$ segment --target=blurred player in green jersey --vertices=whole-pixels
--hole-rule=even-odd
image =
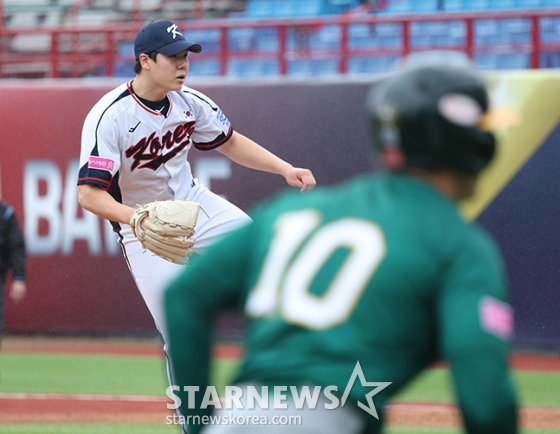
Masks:
[[[503,263],[494,243],[482,229],[464,220],[457,208],[458,201],[474,194],[478,175],[492,161],[496,146],[492,131],[496,120],[483,79],[472,69],[447,65],[425,65],[406,68],[372,89],[367,104],[373,131],[373,144],[388,170],[381,174],[363,175],[333,187],[321,188],[305,196],[287,193],[258,207],[252,214],[253,222],[236,231],[196,259],[168,289],[165,300],[176,389],[167,394],[174,399],[194,434],[203,428],[204,434],[291,433],[352,434],[381,432],[385,417],[384,406],[413,378],[439,359],[449,362],[458,403],[467,433],[516,433],[518,428],[516,394],[508,367],[509,340],[513,330],[513,314],[508,299]],[[247,318],[244,362],[232,388],[222,404],[207,390],[213,317],[221,308],[239,306]],[[226,419],[202,419],[220,406],[213,414]],[[254,400],[255,393],[264,393],[266,402]]]

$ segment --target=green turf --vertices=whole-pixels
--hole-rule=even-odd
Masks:
[[[450,383],[449,372],[445,369],[438,369],[426,371],[413,380],[405,389],[395,396],[394,400],[411,401],[422,401],[449,402],[453,402],[453,395]]]
[[[0,353],[0,392],[41,393],[119,394],[163,396],[167,385],[164,361],[158,357],[128,357],[118,356]],[[2,434],[148,434],[180,434],[177,426],[161,424],[135,424],[113,423],[73,424],[0,424]],[[555,407],[560,407],[560,373],[516,371],[514,375],[523,405]],[[397,396],[398,400],[409,401],[453,402],[453,394],[449,379],[449,372],[444,369],[426,371]],[[238,369],[239,361],[231,359],[214,360],[213,369],[213,382],[220,391]],[[454,428],[391,426],[386,430],[385,434],[459,434],[462,430]],[[560,430],[546,429],[525,429],[521,434],[560,434]]]
[[[550,373],[530,371],[532,372],[516,372],[515,377],[516,383],[520,392],[520,401],[522,405],[553,407],[560,407],[560,372],[554,372]]]
[[[164,360],[157,357],[135,357],[83,355],[35,354],[0,354],[0,392],[9,393],[57,393],[80,394],[116,394],[139,395],[164,395],[168,385]],[[214,361],[212,377],[220,392],[232,377],[238,366],[239,361],[228,359]]]
[[[226,384],[230,384],[231,379],[234,377],[239,367],[240,362],[238,360],[230,359],[218,359],[213,361],[212,372],[211,374],[213,383],[216,387],[218,393],[222,394]]]
[[[560,407],[560,372],[514,371],[514,379],[518,390],[520,403],[523,405],[533,406]],[[395,400],[414,401],[454,402],[454,396],[450,381],[449,371],[445,369],[428,370],[418,377],[404,390],[395,397]]]
[[[0,354],[0,392],[41,393],[125,394],[136,395],[164,395],[167,383],[163,359],[156,357],[135,357],[83,355],[27,354]],[[523,405],[560,407],[560,372],[547,372],[515,371],[515,380],[520,392],[520,400]],[[420,376],[395,398],[399,400],[418,401],[452,402],[454,398],[450,385],[448,371],[444,369],[429,370]],[[223,359],[213,362],[213,382],[220,392],[238,368],[239,361],[232,359]]]
[[[40,393],[99,394],[164,395],[167,384],[164,360],[157,357],[131,357],[87,355],[31,354],[0,354],[0,392]]]

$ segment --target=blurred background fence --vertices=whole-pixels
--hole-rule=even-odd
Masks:
[[[174,19],[190,40],[203,44],[203,53],[191,55],[191,76],[197,77],[196,88],[212,97],[228,116],[235,128],[296,165],[312,168],[320,184],[327,185],[375,168],[366,144],[371,140],[363,107],[368,88],[385,73],[397,69],[406,55],[436,49],[447,55],[467,55],[491,80],[494,97],[519,109],[526,119],[523,126],[509,132],[489,182],[496,191],[476,219],[495,236],[505,257],[516,316],[516,346],[560,350],[560,249],[556,246],[560,230],[556,217],[560,211],[560,98],[560,0],[114,0],[6,0],[0,2],[0,126],[4,135],[0,151],[2,197],[14,206],[24,229],[29,252],[28,276],[29,294],[24,303],[14,304],[8,300],[6,328],[9,333],[94,334],[154,334],[156,329],[134,285],[109,225],[79,208],[76,199],[77,160],[83,119],[94,103],[106,92],[133,74],[133,38],[140,27],[152,18]],[[254,171],[246,171],[217,154],[191,151],[189,158],[195,174],[203,183],[245,209],[285,187],[282,179]],[[243,327],[239,316],[229,313],[218,320],[221,337],[237,339]]]
[[[505,69],[551,68],[560,67],[560,0],[219,0],[4,0],[1,7],[2,15],[0,31],[0,78],[133,77],[133,37],[143,23],[152,19],[165,18],[177,21],[188,39],[202,44],[204,52],[195,56],[191,64],[191,76],[248,78],[285,75],[297,77],[385,72],[395,70],[405,55],[426,50],[455,50],[464,52],[481,68],[486,70]]]

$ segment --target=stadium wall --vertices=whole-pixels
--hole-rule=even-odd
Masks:
[[[153,322],[136,289],[109,225],[91,214],[82,212],[76,201],[76,182],[82,122],[92,105],[107,91],[119,83],[111,80],[91,81],[17,81],[0,84],[0,124],[4,139],[0,148],[0,176],[2,197],[14,206],[24,230],[29,253],[28,270],[28,296],[24,303],[7,305],[7,331],[13,333],[155,335]],[[481,195],[464,205],[466,217],[476,219],[494,235],[503,251],[510,278],[512,299],[516,313],[516,341],[518,345],[560,348],[560,317],[557,313],[560,303],[560,255],[555,241],[560,233],[555,217],[560,210],[560,175],[556,168],[560,162],[560,103],[554,97],[560,90],[560,75],[549,70],[488,75],[496,99],[518,108],[529,122],[499,134],[503,140],[498,159],[483,180]],[[235,128],[296,165],[313,168],[318,183],[325,185],[341,181],[355,174],[378,169],[368,150],[369,135],[364,105],[368,87],[382,77],[302,81],[191,81],[192,86],[209,95],[227,114]],[[192,150],[190,158],[193,171],[202,183],[247,210],[257,202],[286,187],[282,178],[236,166],[218,153]],[[230,313],[219,321],[218,328],[225,335],[237,335],[241,329],[239,319]]]

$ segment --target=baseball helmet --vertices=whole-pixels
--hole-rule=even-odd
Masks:
[[[496,147],[495,137],[485,124],[485,116],[489,109],[489,98],[484,80],[475,69],[462,66],[429,64],[404,69],[372,89],[368,96],[367,105],[372,127],[374,148],[380,153],[386,167],[395,171],[409,167],[427,169],[448,167],[476,174],[486,167],[495,155]]]

